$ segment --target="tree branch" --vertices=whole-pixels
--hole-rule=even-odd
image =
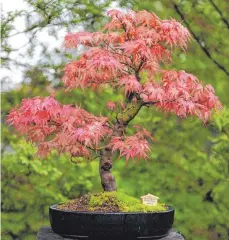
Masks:
[[[219,8],[218,7],[214,2],[213,0],[209,0],[209,1],[213,6],[217,12],[218,12],[221,17],[222,21],[224,22],[228,29],[229,29],[229,23],[223,15]]]
[[[183,21],[186,25],[189,30],[201,48],[208,57],[208,58],[212,60],[212,62],[228,76],[229,76],[229,71],[215,59],[212,56],[208,49],[204,46],[202,44],[200,40],[193,30],[192,29],[189,24],[187,20],[186,20],[184,15],[180,10],[178,6],[178,5],[173,2],[173,4],[172,2],[174,8]]]
[[[161,101],[156,101],[154,102],[145,102],[141,105],[146,106],[150,106],[160,102]]]

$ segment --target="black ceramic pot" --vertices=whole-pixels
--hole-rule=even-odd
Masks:
[[[139,239],[159,239],[167,235],[172,226],[174,219],[174,208],[170,207],[168,210],[163,212],[147,213],[138,212],[134,213],[112,213],[90,212],[82,212],[61,210],[56,208],[57,205],[54,205],[49,208],[50,223],[53,231],[62,236],[70,238],[85,239],[95,240],[96,239],[100,240],[104,239],[108,240],[115,239],[122,240],[132,239],[130,240]]]

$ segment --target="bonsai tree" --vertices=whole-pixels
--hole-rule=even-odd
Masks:
[[[131,11],[124,13],[118,10],[111,10],[107,12],[110,19],[101,32],[79,32],[66,34],[64,48],[77,48],[83,45],[84,53],[75,60],[66,64],[62,81],[68,90],[76,88],[91,88],[96,89],[108,85],[114,89],[122,92],[125,96],[125,102],[108,102],[106,106],[110,113],[116,113],[113,119],[103,116],[96,116],[90,113],[76,105],[61,105],[52,95],[44,98],[38,97],[23,100],[21,105],[12,110],[8,116],[7,122],[15,127],[19,133],[23,135],[30,141],[38,144],[37,155],[44,157],[55,148],[59,154],[66,153],[72,158],[78,157],[91,158],[99,154],[100,160],[99,170],[103,191],[117,191],[116,183],[111,171],[112,167],[112,157],[117,150],[127,161],[131,159],[148,159],[150,151],[149,143],[154,139],[147,130],[140,126],[135,126],[136,133],[131,136],[125,134],[127,126],[135,117],[142,107],[154,107],[168,113],[173,113],[181,118],[196,115],[205,123],[211,115],[212,110],[221,108],[220,102],[216,96],[213,87],[209,85],[204,86],[195,76],[184,71],[168,70],[167,66],[172,60],[171,56],[174,48],[178,47],[185,51],[190,37],[188,30],[175,20],[162,20],[153,13],[142,11],[137,12]]]

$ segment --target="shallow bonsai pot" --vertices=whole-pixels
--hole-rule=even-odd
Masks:
[[[167,235],[172,226],[174,219],[174,208],[170,207],[166,211],[160,212],[145,213],[141,212],[132,213],[119,212],[115,213],[103,212],[82,212],[61,210],[56,208],[57,205],[54,205],[49,208],[49,214],[52,230],[56,233],[64,237],[79,239],[100,239],[98,240],[107,239],[126,239],[159,239]]]

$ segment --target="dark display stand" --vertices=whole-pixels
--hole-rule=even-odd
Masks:
[[[52,231],[51,227],[41,227],[37,235],[37,240],[70,240],[70,238],[65,238],[60,236],[56,234]],[[172,229],[169,234],[168,236],[159,239],[162,240],[185,240],[182,235],[178,233],[173,229]],[[140,240],[140,238],[138,239]],[[118,238],[117,240],[119,240]]]

